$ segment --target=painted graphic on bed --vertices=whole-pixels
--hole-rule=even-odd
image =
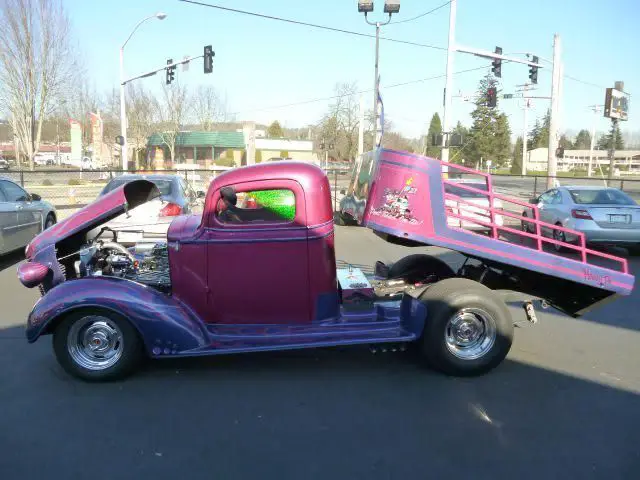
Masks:
[[[384,188],[382,195],[382,201],[376,203],[377,207],[372,208],[371,215],[378,217],[382,217],[397,220],[416,225],[422,224],[422,220],[416,217],[411,203],[415,204],[415,195],[418,191],[417,187],[413,186],[414,179],[411,175],[400,189],[388,188]]]

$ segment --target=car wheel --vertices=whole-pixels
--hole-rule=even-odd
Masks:
[[[419,298],[427,306],[427,317],[419,346],[422,356],[430,367],[452,376],[475,376],[484,374],[499,365],[507,355],[512,345],[514,329],[511,316],[504,302],[491,290],[482,284],[468,279],[454,278],[441,281],[428,288]]]
[[[99,309],[93,309],[74,313],[64,318],[54,331],[53,338],[53,348],[58,361],[64,370],[71,375],[86,381],[105,381],[121,379],[132,373],[142,358],[143,354],[142,342],[137,331],[127,319],[110,311]]]
[[[553,239],[560,242],[567,243],[565,232],[555,229],[553,231]],[[552,244],[555,251],[559,253],[565,252],[569,251],[569,249],[563,246],[553,243],[555,244]],[[561,224],[557,223],[556,226],[562,226]]]
[[[45,222],[44,229],[46,230],[56,224],[56,219],[54,215],[50,213],[50,214],[47,215]]]
[[[532,233],[532,226],[530,223],[523,220],[521,220],[521,227],[522,231],[528,233]],[[528,218],[526,211],[522,213],[522,216]]]

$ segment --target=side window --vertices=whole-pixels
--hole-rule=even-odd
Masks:
[[[216,217],[221,223],[248,224],[265,222],[274,223],[291,223],[296,217],[296,199],[293,191],[286,189],[271,189],[237,192],[227,187],[222,189],[222,196],[216,207]]]
[[[555,191],[556,190],[553,190],[546,192],[539,197],[540,201],[545,204],[549,204],[553,203],[553,198]]]
[[[556,190],[555,190],[553,194],[552,201],[553,204],[562,204],[562,195],[560,191]]]
[[[6,197],[6,201],[13,202],[20,202],[28,200],[28,196],[26,192],[22,188],[15,184],[7,181],[1,181],[0,184],[1,189],[3,190]]]

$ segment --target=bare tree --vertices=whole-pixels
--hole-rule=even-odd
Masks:
[[[193,113],[195,121],[203,131],[212,131],[215,124],[226,120],[227,116],[227,109],[226,100],[223,100],[215,89],[211,86],[204,86],[200,85],[195,91],[192,98]]]
[[[320,140],[324,141],[325,145],[333,145],[333,149],[328,153],[341,159],[353,160],[357,154],[359,122],[359,97],[356,83],[341,83],[336,85],[335,90],[336,96],[335,100],[329,107],[328,111],[323,118],[319,126],[319,130]]]
[[[156,104],[156,99],[140,85],[129,84],[127,87],[127,113],[128,135],[127,141],[132,147],[134,151],[134,158],[136,169],[139,165],[139,153],[146,149],[148,138],[154,132],[155,116],[157,111]]]
[[[25,152],[32,170],[34,165],[33,159],[39,148],[43,120],[52,112],[57,101],[64,93],[77,68],[74,52],[71,46],[70,35],[70,24],[60,0],[1,0],[0,5],[0,95],[0,110],[3,107],[11,112],[11,122],[20,149]]]
[[[158,129],[156,133],[160,138],[162,143],[167,147],[171,161],[175,160],[176,143],[179,135],[183,127],[188,115],[188,94],[187,89],[178,82],[168,86],[164,84],[162,89],[163,93],[161,100],[156,102],[155,105],[158,122]]]

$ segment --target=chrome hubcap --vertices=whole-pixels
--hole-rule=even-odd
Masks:
[[[557,241],[561,242],[566,243],[564,232],[558,230],[554,230],[554,239]],[[556,250],[561,250],[562,246],[557,244],[553,244]]]
[[[74,362],[83,368],[96,371],[106,369],[116,364],[122,356],[123,344],[123,334],[116,324],[108,318],[99,316],[84,317],[73,324],[68,334],[67,341],[67,349]]]
[[[494,345],[496,337],[496,327],[494,319],[484,310],[473,308],[459,310],[448,322],[445,331],[445,339],[448,350],[455,356],[464,360],[473,360],[481,357],[487,353]]]

